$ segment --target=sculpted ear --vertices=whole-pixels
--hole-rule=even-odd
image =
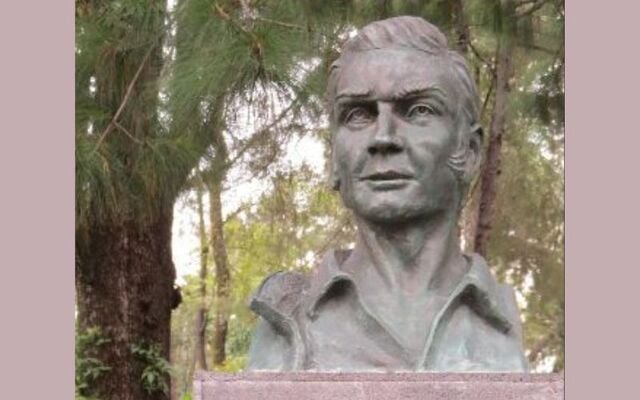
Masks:
[[[483,133],[482,126],[475,124],[471,127],[471,131],[469,137],[467,152],[467,156],[465,160],[464,171],[464,177],[466,182],[471,182],[475,176],[479,171],[482,160],[482,153]]]

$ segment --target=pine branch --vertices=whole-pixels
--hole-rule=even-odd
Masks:
[[[554,50],[550,49],[531,43],[518,42],[517,44],[522,47],[526,48],[543,52],[552,55],[556,56],[558,54],[558,50]]]
[[[258,39],[253,32],[248,31],[244,26],[230,16],[219,4],[216,3],[213,5],[214,9],[214,13],[222,19],[230,23],[240,31],[251,38],[251,39],[257,43]]]
[[[233,211],[228,213],[226,217],[223,221],[223,225],[225,224],[235,217],[241,212],[245,210],[246,207],[245,204],[243,204],[241,205]]]
[[[155,46],[152,46],[148,51],[143,59],[136,72],[134,76],[128,86],[124,97],[118,109],[109,124],[102,133],[99,138],[93,150],[94,154],[98,149],[106,137],[106,136],[113,128],[118,126],[118,120],[126,105],[131,95],[135,84],[139,78],[144,66],[147,62]],[[129,133],[128,136],[133,137]]]
[[[247,29],[239,22],[233,18],[219,5],[216,2],[214,5],[214,13],[224,20],[230,23],[237,29],[241,32],[246,35],[251,39],[253,47],[252,50],[262,68],[263,48],[262,44],[259,39],[254,33]]]
[[[295,29],[306,30],[307,28],[303,26],[295,24],[274,20],[262,17],[257,17],[256,19],[263,22],[270,23],[276,25]]]
[[[119,123],[117,121],[113,121],[114,124],[116,128],[117,128],[127,135],[131,140],[141,145],[143,144],[143,142],[136,138],[124,127]]]
[[[473,44],[473,43],[469,42],[468,44],[476,58],[482,62],[490,72],[495,79],[496,73],[495,68],[492,63],[486,60],[486,58],[481,55],[479,51]]]
[[[490,85],[482,105],[482,107],[480,115],[480,119],[482,119],[486,111],[489,100],[495,85],[495,77],[494,75],[494,79],[491,80]]]
[[[227,162],[225,168],[229,168],[243,156],[253,145],[258,138],[267,133],[272,128],[282,121],[289,112],[298,103],[297,99],[292,101],[290,105],[278,115],[274,121],[268,125],[262,128],[250,136],[245,145],[237,152],[233,159]]]
[[[550,1],[548,0],[542,0],[537,2],[533,1],[524,1],[516,5],[519,6],[527,4],[533,4],[530,8],[525,11],[515,14],[516,18],[518,18],[526,16],[531,14],[535,12],[541,8],[547,3]]]
[[[239,0],[241,6],[243,17],[246,19],[250,18],[251,14],[252,14],[251,9],[251,8],[247,2],[247,0]]]

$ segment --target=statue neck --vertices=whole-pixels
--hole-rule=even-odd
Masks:
[[[396,224],[378,224],[357,218],[359,236],[350,264],[354,274],[362,284],[383,289],[389,294],[398,293],[406,295],[419,294],[429,291],[436,293],[447,294],[467,270],[468,266],[460,250],[456,224],[456,216],[447,211],[437,215]]]

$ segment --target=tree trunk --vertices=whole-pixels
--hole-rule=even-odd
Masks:
[[[154,391],[149,393],[143,388],[142,374],[146,364],[141,358],[132,353],[132,346],[157,346],[160,355],[168,360],[170,352],[170,323],[171,311],[176,302],[174,287],[175,271],[170,252],[172,215],[171,208],[167,208],[162,215],[152,222],[141,226],[131,222],[110,226],[93,227],[89,242],[76,243],[76,283],[79,327],[81,332],[92,327],[99,327],[107,343],[92,350],[98,360],[110,370],[102,374],[91,386],[91,392],[101,399],[118,400],[166,400],[170,392]],[[171,385],[167,376],[163,376],[166,386]]]
[[[453,25],[453,29],[456,42],[456,47],[457,51],[466,56],[470,41],[470,32],[464,12],[463,0],[452,0],[449,4]]]
[[[493,110],[489,132],[489,144],[483,169],[481,174],[479,207],[474,242],[474,251],[482,255],[486,256],[493,215],[493,206],[496,196],[497,179],[500,174],[501,154],[502,142],[506,124],[508,99],[511,89],[509,82],[513,72],[514,38],[515,31],[514,26],[514,10],[513,3],[509,0],[504,3],[504,19],[507,25],[499,37],[496,60],[496,80]]]
[[[476,186],[472,185],[468,194],[467,202],[466,206],[462,210],[459,223],[460,239],[463,251],[466,253],[470,253],[475,251],[474,246],[475,234],[477,226],[479,207],[479,197],[480,192]]]
[[[214,307],[215,307],[213,342],[213,366],[218,367],[224,364],[226,357],[225,347],[227,338],[230,288],[230,276],[226,246],[224,240],[222,211],[221,200],[221,193],[222,179],[217,179],[209,184],[211,231],[211,237],[215,266],[216,282]]]
[[[221,367],[227,358],[225,350],[228,327],[228,318],[230,306],[230,271],[224,235],[224,225],[221,200],[222,188],[225,181],[228,167],[228,149],[223,135],[221,107],[216,107],[212,110],[211,127],[212,136],[214,134],[213,144],[215,151],[215,156],[209,173],[205,175],[205,182],[209,190],[210,214],[211,245],[215,267],[214,320],[212,343],[213,351],[213,367]]]
[[[94,152],[101,152],[106,147],[105,166],[113,170],[109,176],[113,199],[108,217],[93,213],[91,219],[81,231],[76,231],[76,287],[79,333],[96,326],[108,342],[88,349],[94,357],[110,370],[102,372],[85,390],[104,400],[167,400],[170,392],[170,382],[165,363],[170,357],[170,327],[171,311],[179,302],[179,292],[174,290],[175,270],[171,255],[172,202],[169,195],[159,200],[155,193],[141,191],[136,167],[147,149],[142,144],[146,138],[153,136],[157,123],[157,94],[154,90],[163,64],[162,46],[165,15],[164,2],[156,0],[150,3],[149,13],[129,12],[128,5],[121,5],[120,11],[114,11],[112,1],[86,1],[82,6],[85,17],[120,18],[121,24],[104,25],[109,31],[107,35],[115,44],[106,43],[88,51],[100,50],[102,55],[92,68],[96,104],[110,117],[95,120],[93,126],[97,134]],[[147,38],[144,48],[131,45],[127,33],[128,27],[134,27],[144,22],[145,27],[140,36]],[[143,371],[150,366],[154,380],[147,374],[147,388],[143,386]],[[153,201],[144,202],[148,195]],[[114,165],[106,164],[117,159]]]
[[[469,189],[467,203],[461,213],[458,227],[463,251],[468,252],[473,251],[473,244],[476,221],[477,222],[478,192],[473,185]],[[466,58],[471,40],[470,31],[465,14],[463,0],[451,0],[449,3],[449,8],[452,24],[453,37],[456,39],[455,46],[456,50]]]
[[[194,357],[195,369],[207,370],[206,353],[205,349],[206,339],[205,335],[207,315],[206,294],[207,264],[209,247],[204,220],[203,199],[203,184],[199,176],[196,190],[197,196],[197,208],[199,220],[200,254],[200,272],[199,276],[200,282],[200,306],[196,314],[195,327],[195,352]]]

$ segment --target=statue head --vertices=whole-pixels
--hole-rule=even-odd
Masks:
[[[332,129],[332,184],[339,191],[346,206],[365,219],[381,222],[399,222],[445,211],[459,212],[467,187],[479,169],[482,133],[479,123],[477,91],[464,57],[448,48],[446,38],[435,26],[418,17],[398,17],[371,23],[346,43],[340,56],[331,66],[327,93]]]

